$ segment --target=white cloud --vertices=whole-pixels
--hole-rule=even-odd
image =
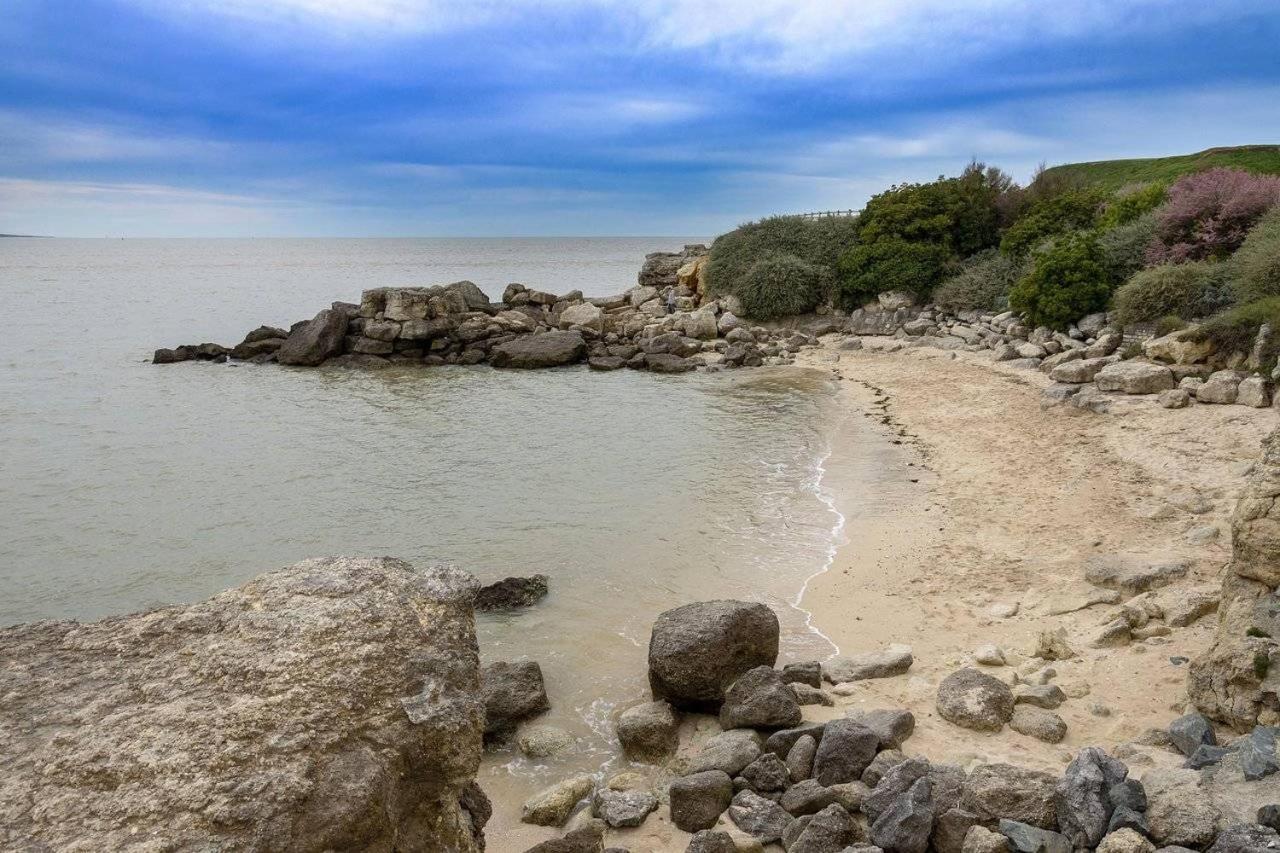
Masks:
[[[56,163],[98,163],[180,159],[188,161],[224,155],[230,147],[217,141],[187,136],[158,133],[126,127],[116,123],[98,123],[22,112],[0,110],[0,147],[9,166],[25,162]]]

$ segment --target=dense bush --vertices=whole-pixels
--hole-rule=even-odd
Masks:
[[[757,261],[738,282],[735,291],[742,304],[746,316],[762,320],[768,320],[810,312],[830,294],[831,274],[827,268],[811,263],[789,254],[776,254]]]
[[[1182,264],[1166,264],[1140,271],[1117,290],[1113,297],[1114,320],[1121,325],[1152,321],[1170,314],[1187,320],[1207,316],[1225,306],[1229,301],[1228,277],[1226,266],[1222,262],[1199,261]]]
[[[1159,207],[1167,198],[1167,188],[1164,183],[1154,183],[1134,185],[1121,189],[1107,202],[1098,220],[1098,226],[1103,229],[1112,229],[1135,221]]]
[[[1251,353],[1259,328],[1265,323],[1280,331],[1280,296],[1273,296],[1234,307],[1210,318],[1196,330],[1196,337],[1212,340],[1219,351],[1229,353]]]
[[[1083,316],[1105,308],[1110,292],[1101,252],[1095,239],[1090,233],[1078,232],[1060,237],[1050,245],[1033,253],[1031,271],[1016,283],[1010,293],[1010,306],[1015,310],[1026,313],[1031,323],[1061,329]]]
[[[1021,218],[1006,231],[1001,241],[1001,251],[1013,255],[1020,255],[1031,251],[1050,238],[1078,230],[1092,228],[1095,224],[1105,197],[1101,192],[1093,189],[1077,189],[1046,197],[1032,204]]]
[[[1108,276],[1113,286],[1125,282],[1135,273],[1144,268],[1146,253],[1154,237],[1156,228],[1156,214],[1149,212],[1134,220],[1102,232],[1098,238]]]
[[[712,295],[734,294],[742,298],[740,291],[749,271],[759,262],[782,255],[789,255],[824,271],[824,275],[830,279],[842,254],[856,241],[857,217],[832,217],[811,219],[795,216],[778,216],[746,224],[717,238],[712,244],[706,272],[707,288]],[[811,310],[815,305],[811,304],[804,310]]]
[[[905,291],[924,297],[943,279],[948,268],[949,253],[942,245],[925,242],[911,242],[898,238],[884,238],[872,243],[857,245],[842,257],[839,267],[839,301],[842,306],[851,309],[858,307],[883,292],[896,290]]]
[[[1280,296],[1280,207],[1262,218],[1249,234],[1232,260],[1234,276],[1234,285],[1237,301],[1245,303],[1272,296]]]
[[[972,162],[960,177],[942,178],[930,183],[899,185],[870,198],[859,218],[859,242],[872,243],[885,239],[935,243],[944,247],[949,253],[968,256],[995,244],[999,238],[1000,214],[997,203],[1001,195],[1012,187],[1012,180],[1000,170]]]
[[[1237,170],[1219,168],[1186,176],[1174,183],[1168,190],[1168,201],[1158,212],[1156,237],[1147,254],[1149,264],[1227,257],[1241,245],[1250,229],[1268,210],[1280,202],[1280,177],[1254,174]]]
[[[932,298],[934,302],[951,311],[975,309],[980,310],[1003,310],[1007,307],[1010,290],[1017,281],[1028,272],[1026,263],[1002,254],[992,249],[967,259],[961,272],[938,285],[933,292]]]

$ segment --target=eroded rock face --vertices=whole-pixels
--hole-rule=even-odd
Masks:
[[[489,805],[471,781],[480,761],[483,718],[472,604],[477,584],[468,574],[446,567],[419,572],[397,559],[333,558],[301,562],[194,605],[174,607],[92,623],[44,622],[0,630],[0,755],[0,848],[92,851],[138,849],[456,851],[478,851]]]

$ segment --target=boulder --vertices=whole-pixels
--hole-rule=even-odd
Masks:
[[[1213,353],[1214,347],[1212,340],[1198,336],[1196,327],[1188,327],[1163,336],[1150,339],[1143,343],[1144,354],[1149,358],[1168,363],[1183,364],[1194,364],[1203,362]]]
[[[1100,371],[1108,365],[1112,363],[1110,359],[1103,357],[1067,361],[1059,364],[1052,368],[1049,375],[1054,382],[1076,384],[1081,384],[1093,381]]]
[[[591,794],[594,787],[594,778],[586,773],[576,775],[541,790],[525,801],[522,807],[521,820],[525,823],[543,826],[563,826],[579,802]]]
[[[1008,841],[1011,849],[1017,853],[1072,853],[1070,842],[1061,834],[1015,821],[1003,819],[999,823],[999,829]]]
[[[567,833],[563,837],[542,842],[528,849],[524,853],[599,853],[603,848],[603,839],[606,827],[603,821],[593,819]]]
[[[993,822],[1005,818],[1043,828],[1056,826],[1056,792],[1057,778],[1047,773],[1025,769],[1012,765],[998,763],[979,766],[970,773],[964,784],[961,805],[985,822]]]
[[[813,814],[836,802],[838,797],[835,791],[813,779],[803,779],[787,789],[779,801],[781,806],[789,813],[797,817]]]
[[[1202,403],[1231,404],[1236,402],[1240,383],[1244,377],[1241,373],[1231,370],[1220,370],[1210,375],[1196,390],[1196,400]]]
[[[686,848],[685,853],[739,853],[739,849],[735,843],[733,837],[728,833],[711,830],[700,830],[694,834]]]
[[[1191,396],[1188,390],[1181,387],[1160,392],[1157,399],[1160,406],[1167,409],[1179,409],[1186,408],[1190,405]]]
[[[660,763],[674,753],[678,746],[678,720],[674,709],[666,701],[654,701],[629,708],[620,715],[615,729],[624,753],[630,760],[645,763]]]
[[[782,680],[788,683],[800,683],[816,688],[822,688],[822,671],[821,664],[815,660],[806,662],[786,664],[781,671]]]
[[[331,309],[321,311],[311,320],[294,329],[276,353],[277,362],[284,365],[315,366],[329,358],[342,353],[349,317],[347,313]]]
[[[1120,829],[1105,836],[1097,847],[1098,853],[1155,853],[1155,845],[1142,835],[1132,829]]]
[[[1092,848],[1097,846],[1107,832],[1114,806],[1109,791],[1125,782],[1128,771],[1126,766],[1097,747],[1088,747],[1080,751],[1066,769],[1063,777],[1056,786],[1056,805],[1058,828],[1076,848]]]
[[[483,611],[511,609],[531,606],[546,596],[549,590],[549,578],[541,573],[528,577],[509,577],[497,582],[481,587],[476,597],[475,609]]]
[[[689,372],[695,369],[697,365],[692,359],[668,353],[653,353],[646,356],[647,369],[651,372],[669,374]]]
[[[807,735],[798,739],[785,756],[785,762],[792,780],[806,780],[812,775],[814,758],[816,757],[817,741],[812,737]]]
[[[660,614],[654,623],[649,646],[649,682],[655,698],[668,700],[677,707],[703,708],[721,703],[729,685],[745,672],[759,666],[772,667],[777,657],[779,641],[779,623],[773,612],[763,604],[726,600],[719,600],[686,605]]]
[[[485,716],[485,738],[506,739],[513,733],[519,721],[549,710],[550,706],[546,693],[540,666],[533,661],[505,662],[499,661],[485,666],[482,675]]]
[[[592,803],[592,812],[594,816],[603,820],[611,827],[616,828],[639,826],[649,814],[658,808],[658,799],[652,792],[645,790],[616,791],[604,788],[595,792]]]
[[[1146,560],[1124,556],[1090,557],[1085,566],[1085,579],[1088,583],[1107,589],[1115,590],[1127,595],[1134,595],[1169,585],[1187,576],[1190,568],[1190,561],[1184,559],[1150,562]]]
[[[1208,719],[1199,713],[1191,713],[1176,719],[1170,724],[1168,732],[1173,745],[1184,755],[1189,756],[1195,752],[1201,745],[1217,745],[1214,729]]]
[[[610,355],[596,356],[588,358],[588,367],[593,370],[600,371],[612,371],[621,369],[626,366],[626,360],[622,357]]]
[[[814,779],[826,786],[854,781],[860,778],[863,772],[875,757],[879,746],[879,737],[867,727],[851,719],[839,719],[827,723],[817,749],[814,761]]]
[[[1042,685],[1020,685],[1014,693],[1015,706],[1024,704],[1049,710],[1058,709],[1066,700],[1066,695],[1062,688],[1054,684],[1050,683]]]
[[[903,709],[873,709],[863,711],[859,710],[849,711],[848,718],[860,723],[875,733],[879,739],[881,749],[899,749],[915,730],[915,717],[910,711]]]
[[[780,840],[784,831],[793,818],[780,805],[749,790],[742,790],[735,795],[728,809],[729,818],[738,828],[754,837],[764,845]]]
[[[1116,391],[1128,394],[1152,394],[1176,387],[1173,373],[1166,367],[1148,362],[1134,361],[1121,361],[1104,366],[1096,375],[1094,381],[1100,391]]]
[[[790,772],[782,759],[770,752],[766,752],[742,770],[737,778],[745,782],[748,788],[759,793],[771,793],[784,791],[791,783]]]
[[[759,666],[748,671],[735,680],[726,691],[724,700],[720,710],[720,723],[723,729],[746,728],[787,728],[797,725],[801,720],[801,710],[795,693],[782,679],[779,673],[770,666]]]
[[[871,842],[884,850],[890,850],[896,853],[925,853],[928,845],[934,818],[930,779],[926,777],[917,780],[907,792],[897,797],[875,820],[870,829]]]
[[[1011,729],[1020,734],[1049,743],[1059,743],[1066,737],[1067,725],[1061,717],[1051,711],[1029,706],[1016,706],[1008,723]]]
[[[719,770],[708,770],[673,780],[668,789],[669,804],[672,822],[676,827],[687,832],[695,832],[713,827],[720,816],[729,806],[734,796],[733,784],[729,774]]]
[[[472,604],[477,585],[467,574],[445,567],[421,571],[395,559],[331,558],[301,562],[201,602],[86,623],[49,621],[0,629],[0,718],[5,768],[0,784],[0,846],[14,850],[275,849],[317,852],[336,849],[478,852],[489,806],[472,781],[480,760],[483,716]]]
[[[892,677],[906,673],[914,662],[911,647],[904,645],[891,645],[887,649],[850,656],[835,656],[822,665],[823,676],[826,681],[835,684],[854,681]]]
[[[930,764],[926,759],[912,758],[900,762],[888,770],[864,799],[862,805],[862,810],[870,820],[874,821],[898,799],[912,788],[916,782],[929,777]]]
[[[563,729],[551,726],[531,726],[520,730],[517,743],[521,753],[530,758],[545,758],[561,754],[569,750],[574,744],[574,737]]]
[[[1257,781],[1270,776],[1280,770],[1280,759],[1277,755],[1276,729],[1270,727],[1258,726],[1240,742],[1238,752],[1241,770],[1246,781]]]
[[[825,723],[807,722],[793,728],[780,730],[769,734],[763,748],[784,758],[797,741],[806,736],[811,737],[816,743],[820,741],[825,727]]]
[[[1173,845],[1200,849],[1212,844],[1221,814],[1201,786],[1201,776],[1197,771],[1185,769],[1149,770],[1142,779],[1148,802],[1147,818],[1150,826],[1152,840],[1162,846]]]
[[[1260,376],[1254,375],[1241,380],[1237,388],[1236,402],[1241,405],[1257,408],[1265,408],[1271,405],[1272,401],[1271,390],[1267,380]]]
[[[708,740],[698,754],[690,759],[687,770],[691,774],[713,769],[720,770],[734,777],[759,757],[762,752],[758,735],[750,730],[732,730],[716,735]]]
[[[972,668],[965,668],[949,675],[939,684],[936,706],[943,719],[965,728],[983,731],[999,731],[1012,717],[1014,710],[1014,697],[1008,686],[998,679]]]
[[[1280,847],[1280,835],[1271,827],[1252,824],[1235,824],[1220,832],[1207,853],[1272,853]]]
[[[972,828],[981,825],[978,816],[958,806],[954,806],[944,811],[939,812],[942,806],[935,801],[935,819],[930,841],[936,853],[963,853],[965,839]]]
[[[861,827],[844,808],[837,804],[832,804],[813,815],[788,848],[786,853],[840,853],[849,845],[862,839]]]
[[[962,848],[962,853],[1009,853],[1010,847],[1007,839],[1001,834],[990,830],[980,825],[974,825],[966,834]]]
[[[602,309],[590,303],[585,302],[567,307],[560,315],[559,320],[560,329],[569,329],[575,327],[587,328],[600,333],[604,330],[604,313]]]
[[[493,347],[489,362],[496,368],[536,369],[571,364],[582,360],[586,353],[586,342],[579,331],[553,331],[540,334],[526,335]]]

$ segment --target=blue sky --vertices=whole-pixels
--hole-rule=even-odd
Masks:
[[[1185,153],[1216,145],[1280,141],[1280,2],[1149,0],[497,0],[0,0],[0,231],[72,236],[711,235],[767,213],[855,207],[887,184],[956,172],[973,156],[1002,166],[1024,181],[1038,163]]]

